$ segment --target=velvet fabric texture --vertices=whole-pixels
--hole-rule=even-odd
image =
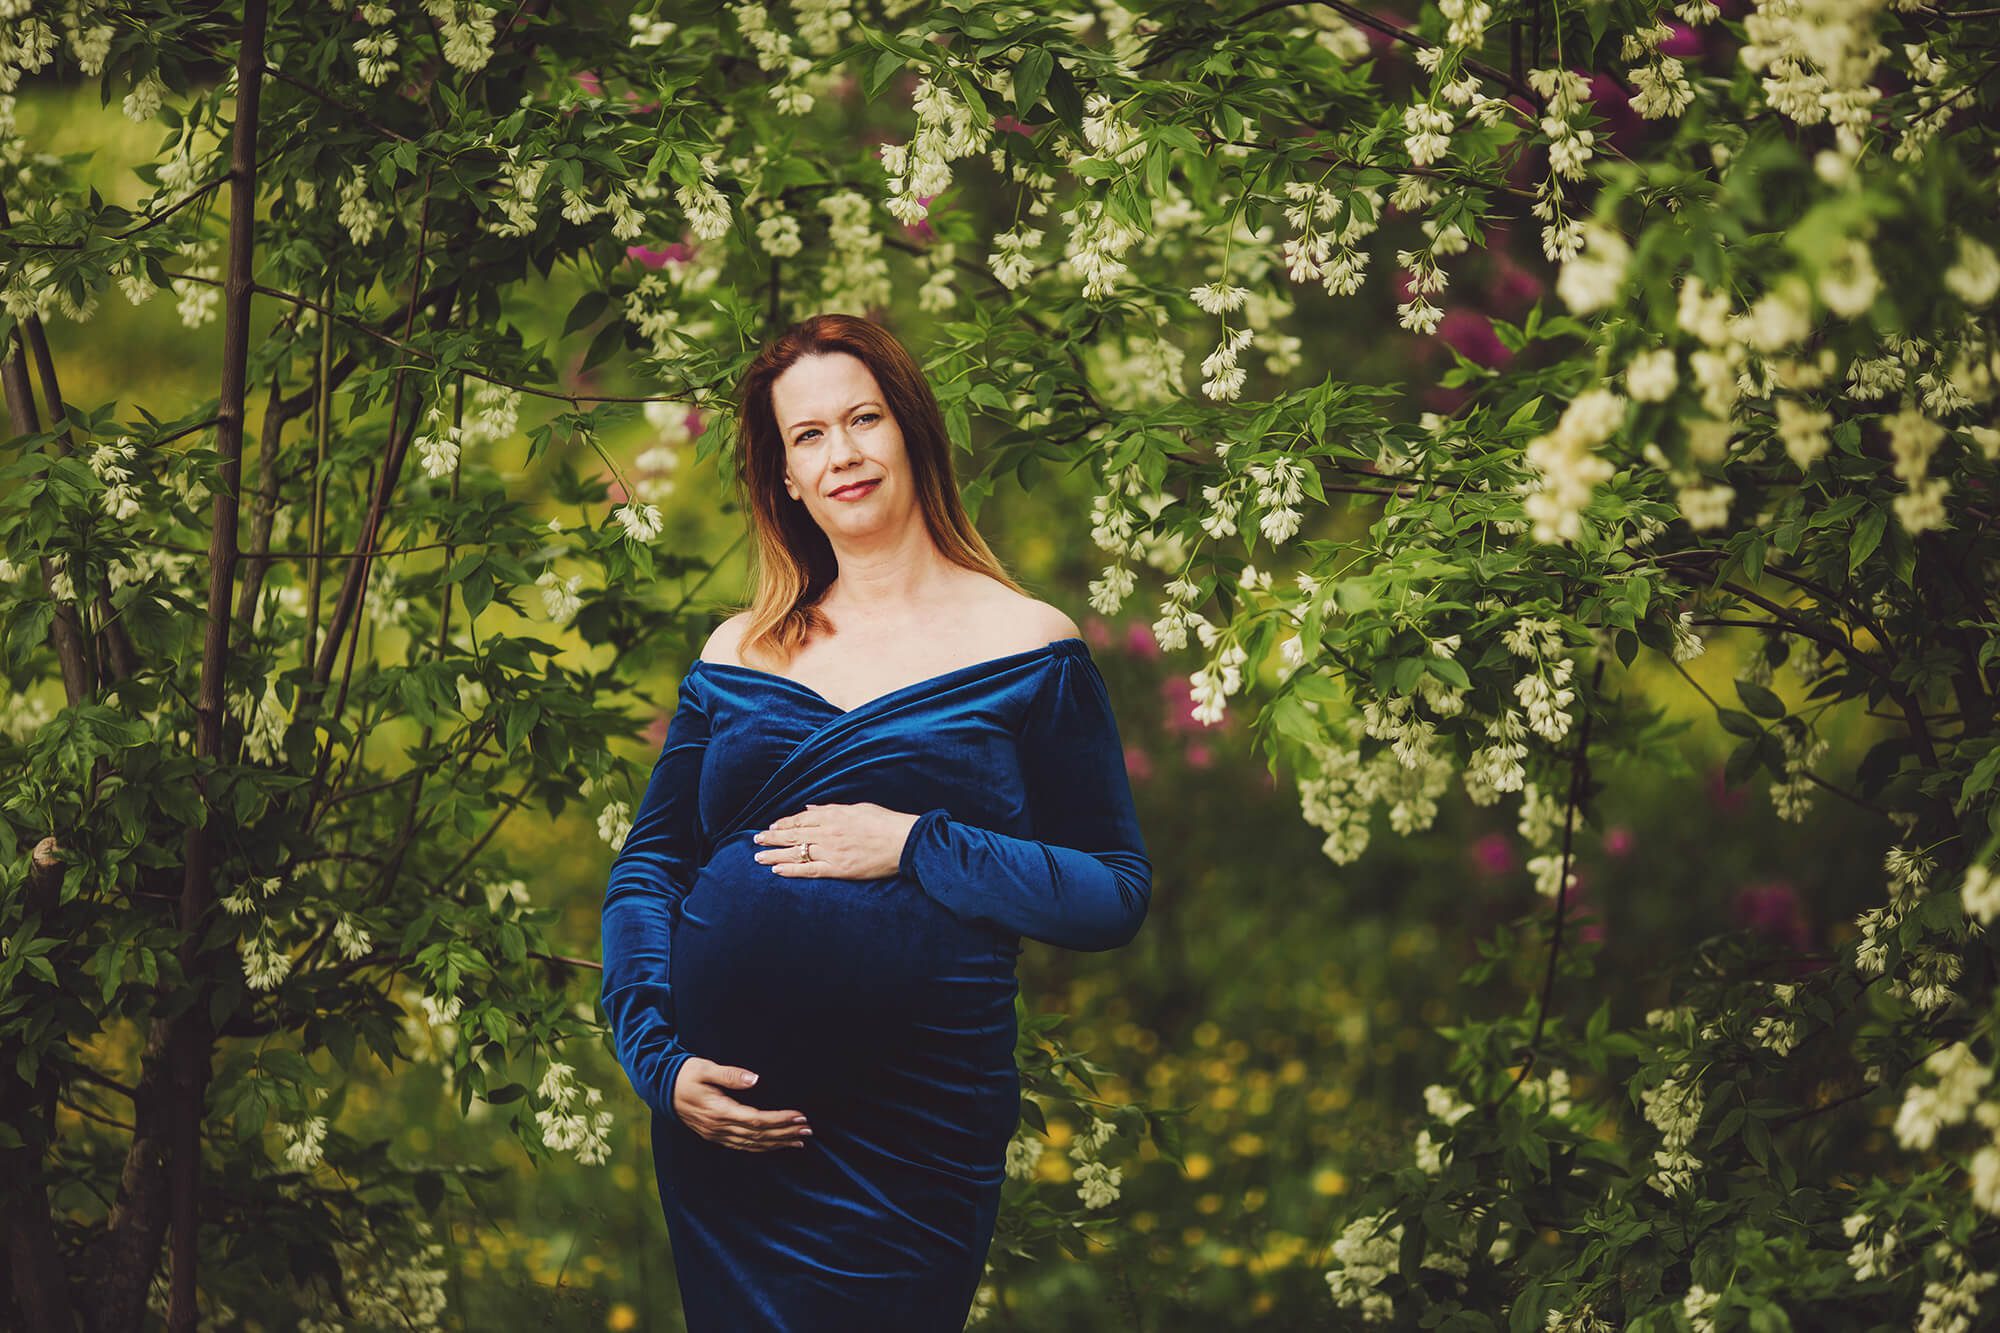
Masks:
[[[960,1333],[983,1271],[1020,1104],[1014,1005],[1021,937],[1092,952],[1129,942],[1145,917],[1153,885],[1108,692],[1084,640],[1073,637],[948,671],[844,710],[798,680],[752,668],[697,659],[683,678],[663,748],[611,874],[602,912],[603,1003],[620,1061],[652,1114],[656,1172],[687,1324],[691,1332],[872,1330]],[[919,814],[894,875],[863,880],[782,876],[755,859],[754,833],[811,803],[865,802]],[[736,1099],[761,1108],[802,1111],[814,1132],[806,1147],[753,1153],[708,1142],[672,1112],[673,1081],[691,1054],[760,1074]]]

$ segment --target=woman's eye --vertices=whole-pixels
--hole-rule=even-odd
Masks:
[[[819,433],[813,428],[808,428],[795,437],[794,443],[804,443],[813,435]],[[879,419],[879,414],[870,412],[861,414],[854,418],[854,422],[873,421]]]

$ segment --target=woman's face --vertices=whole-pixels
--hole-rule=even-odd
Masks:
[[[785,451],[785,488],[830,535],[857,534],[879,529],[914,508],[915,496],[903,436],[868,365],[845,352],[802,357],[772,381],[772,407]]]

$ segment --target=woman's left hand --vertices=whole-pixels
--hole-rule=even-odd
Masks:
[[[801,811],[776,820],[752,838],[765,848],[755,853],[755,859],[770,866],[775,873],[788,877],[813,877],[860,880],[889,877],[897,873],[907,839],[919,816],[893,810],[872,802],[809,804]],[[809,843],[811,860],[799,860],[801,846]]]

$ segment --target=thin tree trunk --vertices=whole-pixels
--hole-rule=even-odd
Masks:
[[[100,623],[97,657],[100,670],[108,664],[109,674],[100,682],[107,684],[124,679],[137,671],[139,664],[134,646],[111,605],[108,585],[101,577],[94,592]],[[56,440],[59,454],[70,454],[74,448],[66,406],[43,325],[37,316],[30,314],[22,322],[42,386],[44,401],[53,428],[60,422],[61,432]],[[4,202],[0,200],[0,229],[9,225]]]
[[[65,686],[66,700],[73,705],[89,694],[90,671],[84,651],[82,625],[74,604],[52,597],[54,608],[51,636]],[[16,435],[30,435],[40,431],[39,417],[32,394],[21,332],[18,325],[11,335],[9,355],[0,366],[0,377],[3,381],[11,425]],[[55,572],[54,563],[45,556],[40,562],[44,583],[52,588]],[[0,216],[4,216],[4,202],[0,202]]]
[[[224,286],[224,342],[216,444],[222,459],[212,509],[209,601],[197,706],[197,757],[216,764],[222,757],[232,598],[236,574],[241,462],[244,435],[256,214],[256,153],[267,0],[246,0],[237,56],[237,96],[233,128],[229,244]],[[183,974],[196,993],[173,1023],[168,1048],[171,1094],[168,1121],[168,1171],[172,1240],[168,1327],[171,1333],[196,1333],[200,1206],[201,1130],[213,1043],[199,954],[202,928],[211,901],[216,822],[223,819],[204,790],[202,820],[188,829],[179,918]]]
[[[31,1120],[40,1126],[40,1135],[23,1133],[27,1145],[0,1154],[0,1191],[4,1191],[4,1216],[0,1216],[0,1233],[7,1245],[12,1304],[26,1328],[69,1331],[76,1327],[63,1257],[57,1242],[46,1187],[41,1180],[41,1144],[52,1136],[57,1082],[54,1069],[44,1066],[33,1086],[18,1079],[14,1050],[8,1049],[0,1078],[5,1081],[7,1122],[26,1132]],[[55,838],[44,838],[32,851],[26,901],[29,910],[46,915],[57,903],[63,868]]]

